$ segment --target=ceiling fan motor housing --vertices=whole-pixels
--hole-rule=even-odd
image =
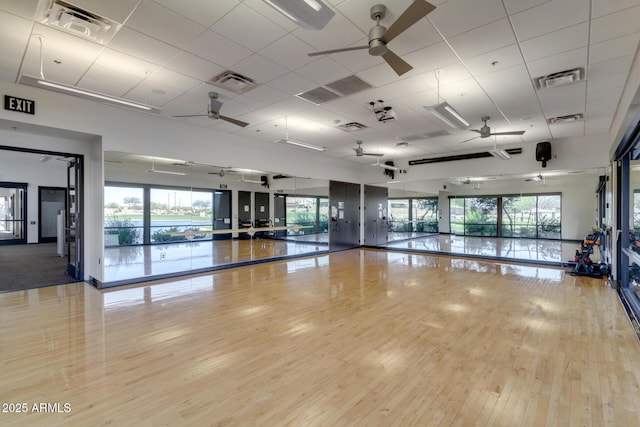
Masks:
[[[382,40],[382,37],[385,33],[387,29],[383,26],[377,25],[370,29],[369,34],[369,53],[374,56],[378,56],[382,55],[388,51],[387,47],[386,42]]]

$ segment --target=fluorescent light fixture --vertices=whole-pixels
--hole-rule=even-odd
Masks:
[[[500,149],[494,149],[489,151],[490,154],[495,157],[501,159],[506,160],[510,159],[510,155],[506,150]]]
[[[290,139],[286,138],[288,139],[283,139],[279,141],[279,142],[304,148],[322,152],[327,150],[327,148],[314,145],[307,143],[294,140]]]
[[[160,114],[160,109],[155,107],[115,97],[63,84],[29,76],[22,75],[18,83],[50,90],[87,99],[95,100],[115,106],[130,108],[145,112],[156,114]]]
[[[242,178],[237,182],[250,183],[259,184],[263,184],[263,182],[259,180],[254,180]]]
[[[331,9],[320,0],[262,0],[275,9],[286,17],[302,27],[308,29],[319,30],[325,27],[335,14]]]
[[[540,174],[532,178],[532,181],[536,181],[537,182],[542,181],[543,178]]]
[[[446,124],[453,128],[459,129],[463,130],[471,126],[471,123],[465,119],[465,118],[446,102],[441,103],[430,107],[425,106],[424,108]]]
[[[160,170],[154,168],[146,170],[146,172],[164,174],[174,175],[185,176],[190,174],[184,172],[170,171],[164,170]]]

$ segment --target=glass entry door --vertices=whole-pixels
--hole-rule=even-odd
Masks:
[[[82,159],[78,157],[72,160],[67,160],[68,164],[67,169],[67,205],[65,223],[65,233],[68,265],[67,270],[68,275],[77,280],[82,280],[82,255],[83,249],[82,244],[83,224],[81,212],[82,202]]]
[[[7,244],[22,244],[27,242],[26,229],[27,207],[27,183],[22,183],[0,182],[0,245]]]

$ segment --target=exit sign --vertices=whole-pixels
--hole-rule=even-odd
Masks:
[[[33,115],[35,114],[35,101],[26,99],[19,98],[7,95],[5,95],[5,110],[20,112]]]

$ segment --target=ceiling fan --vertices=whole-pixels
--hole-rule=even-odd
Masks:
[[[528,178],[523,181],[529,182],[534,181],[534,182],[538,182],[542,181],[544,185],[545,183],[545,177],[539,173],[539,174],[533,177]]]
[[[217,92],[209,92],[210,103],[207,114],[185,115],[172,116],[176,118],[197,117],[208,117],[212,119],[220,119],[236,125],[238,126],[245,127],[249,125],[249,123],[225,116],[221,115],[220,111],[223,104],[222,102],[218,100],[218,95],[219,96]]]
[[[372,153],[364,152],[364,150],[362,147],[363,140],[357,140],[357,147],[353,149],[356,153],[357,158],[358,157],[367,156],[372,156],[381,157],[385,154],[377,153]]]
[[[375,163],[372,163],[369,165],[374,166],[381,167],[387,170],[398,171],[404,171],[404,170],[400,168],[393,165],[393,164],[382,163],[381,164],[379,158],[378,160],[377,158]]]
[[[376,21],[376,25],[369,30],[368,45],[309,53],[308,56],[315,56],[355,50],[368,49],[371,56],[381,56],[387,63],[399,76],[414,68],[386,47],[388,43],[435,9],[435,6],[424,0],[415,0],[399,17],[388,29],[379,23],[386,16],[386,6],[379,4],[372,6],[370,10],[370,16],[372,20]]]
[[[481,135],[461,142],[467,142],[479,138],[487,138],[491,136],[514,135],[522,135],[526,132],[524,130],[520,131],[496,132],[491,132],[491,128],[487,125],[487,121],[490,120],[490,116],[485,116],[480,119],[485,123],[480,129],[470,129],[470,131],[479,133]]]

